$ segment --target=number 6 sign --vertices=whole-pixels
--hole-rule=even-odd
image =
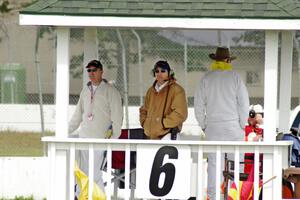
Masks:
[[[185,147],[163,146],[156,145],[144,146],[138,145],[137,150],[137,157],[136,180],[136,198],[147,198],[188,199],[190,196],[191,162],[191,151],[189,147]]]

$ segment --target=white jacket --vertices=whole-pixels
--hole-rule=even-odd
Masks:
[[[224,70],[226,71],[219,70],[216,70],[207,72],[204,76],[200,81],[195,93],[194,102],[194,109],[196,118],[200,125],[202,129],[206,128],[207,124],[212,123],[227,122],[225,121],[231,122],[235,121],[239,123],[241,128],[243,128],[247,122],[249,110],[249,98],[247,90],[243,82],[240,77],[236,72],[232,71]]]
[[[74,113],[69,123],[69,133],[73,133],[76,129],[79,137],[86,138],[105,138],[106,134],[105,134],[112,124],[113,133],[112,138],[118,138],[121,132],[122,121],[123,117],[123,111],[121,98],[120,94],[116,88],[108,83],[102,81],[94,93],[93,103],[91,106],[91,92],[88,85],[85,86],[82,91]],[[91,111],[93,115],[93,119],[89,121],[88,116]]]

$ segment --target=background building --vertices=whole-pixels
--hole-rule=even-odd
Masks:
[[[159,59],[167,60],[175,71],[178,82],[185,87],[188,98],[189,106],[193,107],[194,90],[200,78],[208,69],[211,61],[207,54],[214,52],[216,46],[226,46],[230,48],[233,55],[238,57],[233,63],[234,69],[238,71],[246,84],[250,97],[250,104],[263,104],[264,84],[264,42],[264,31],[228,31],[206,30],[148,30],[111,29],[97,28],[99,60],[104,64],[104,77],[115,84],[124,98],[128,97],[128,106],[139,106],[143,100],[143,95],[153,80],[151,72],[154,63]],[[0,25],[0,103],[5,104],[39,104],[39,88],[42,95],[42,103],[51,105],[55,103],[56,43],[56,33],[53,27],[43,27],[39,29],[32,26],[20,26],[18,11],[32,0],[12,1],[2,1],[0,7],[2,11]],[[76,104],[83,84],[82,71],[87,63],[83,63],[84,39],[84,30],[80,28],[72,28],[70,33],[71,37],[70,44],[70,105]],[[299,104],[300,89],[299,78],[300,72],[297,48],[294,48],[293,65],[291,110]],[[297,47],[297,33],[294,41]]]

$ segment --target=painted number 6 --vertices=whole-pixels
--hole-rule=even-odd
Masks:
[[[165,163],[163,166],[163,162],[165,155],[169,155],[169,159],[178,159],[178,151],[175,147],[171,146],[163,146],[156,153],[152,167],[150,178],[149,187],[151,194],[155,196],[164,196],[168,194],[172,188],[174,182],[176,170],[174,165],[171,163]],[[159,184],[159,180],[162,173],[166,174],[165,175],[165,179],[162,187],[160,189]]]

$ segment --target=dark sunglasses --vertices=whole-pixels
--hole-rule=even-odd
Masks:
[[[92,72],[96,72],[97,70],[97,68],[93,68],[95,69],[87,69],[88,74],[89,73]]]
[[[164,73],[167,71],[163,69],[161,70],[157,69],[156,68],[155,73],[160,73],[158,72]]]

